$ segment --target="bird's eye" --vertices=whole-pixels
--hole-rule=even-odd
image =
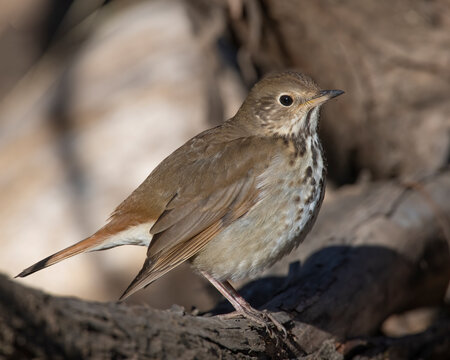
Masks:
[[[291,96],[287,95],[281,95],[279,99],[279,102],[284,106],[288,106],[292,105],[293,101],[293,98]]]

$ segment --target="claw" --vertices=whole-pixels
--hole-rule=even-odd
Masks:
[[[277,330],[283,334],[283,338],[286,339],[287,339],[288,335],[286,328],[269,312],[267,310],[263,310],[262,312],[265,317],[270,320],[273,325],[277,328]]]
[[[222,319],[230,319],[238,317],[243,317],[248,319],[256,323],[264,328],[269,337],[274,338],[278,338],[277,333],[272,330],[273,327],[281,334],[284,340],[287,339],[288,335],[286,328],[269,312],[267,310],[259,311],[253,308],[247,308],[243,311],[237,311],[230,313],[217,316]]]

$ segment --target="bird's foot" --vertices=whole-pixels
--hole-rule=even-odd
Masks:
[[[247,308],[247,306],[240,311],[236,311],[228,314],[220,315],[219,314],[219,318],[224,319],[230,319],[242,316],[264,327],[269,336],[273,338],[279,335],[274,333],[273,328],[275,328],[278,333],[282,334],[283,339],[287,339],[287,330],[271,313],[266,310],[260,311],[255,309],[251,307]]]
[[[270,313],[267,311],[260,311],[253,308],[233,287],[227,280],[223,281],[218,281],[207,272],[201,271],[202,275],[230,302],[236,310],[236,312],[225,315],[218,316],[223,319],[235,317],[239,315],[244,317],[264,327],[269,336],[277,340],[281,338],[280,334],[281,332],[283,340],[287,338],[287,332],[283,325]],[[273,327],[277,330],[274,334]]]

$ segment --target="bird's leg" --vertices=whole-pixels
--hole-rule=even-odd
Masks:
[[[228,281],[219,281],[215,279],[208,273],[201,271],[201,273],[233,306],[236,309],[237,313],[254,322],[265,327],[269,334],[271,334],[268,323],[272,323],[286,338],[287,332],[283,325],[277,320],[267,311],[260,311],[253,308],[233,287]],[[228,317],[235,314],[229,314],[222,317]]]

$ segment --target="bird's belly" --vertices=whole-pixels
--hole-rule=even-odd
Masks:
[[[322,171],[318,174],[313,174],[307,182],[294,176],[288,176],[269,187],[271,191],[266,191],[261,199],[247,214],[230,224],[209,243],[192,261],[194,266],[209,273],[218,280],[235,279],[246,277],[253,277],[291,251],[302,241],[312,226],[323,198],[323,192]]]

